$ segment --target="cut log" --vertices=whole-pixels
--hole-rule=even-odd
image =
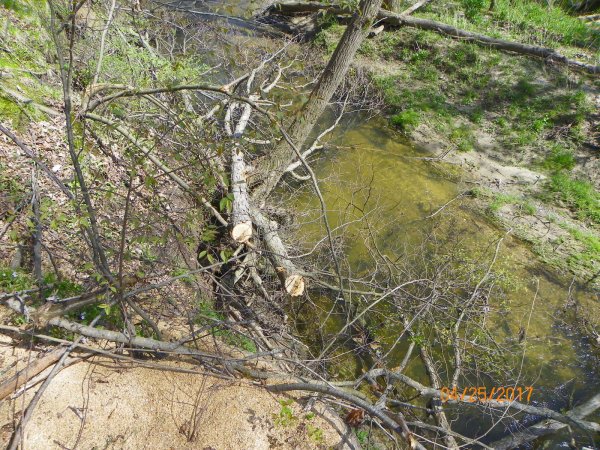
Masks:
[[[384,29],[385,26],[384,25],[380,25],[376,27],[373,27],[369,33],[368,37],[370,38],[378,36]]]
[[[232,210],[232,238],[237,242],[244,243],[249,241],[252,236],[252,221],[250,215],[250,210],[246,180],[246,168],[242,151],[240,146],[237,143],[232,150],[232,162],[231,164],[233,201]]]
[[[268,251],[267,256],[271,261],[283,286],[288,294],[293,297],[299,296],[304,293],[305,285],[304,277],[299,272],[289,257],[286,249],[277,231],[277,224],[271,221],[266,217],[256,208],[251,208],[250,213],[253,221],[260,233],[263,241]]]
[[[292,274],[294,275],[289,276],[285,279],[284,284],[286,291],[292,296],[297,296],[301,295],[304,291],[304,280],[302,276],[296,274]]]

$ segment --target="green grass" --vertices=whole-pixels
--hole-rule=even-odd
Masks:
[[[505,205],[510,204],[516,204],[521,201],[519,197],[514,195],[508,194],[495,194],[489,206],[489,210],[492,212],[496,212]]]
[[[479,17],[487,3],[487,0],[461,0],[461,3],[464,9],[466,17],[473,20]]]
[[[562,173],[555,173],[550,179],[548,186],[550,192],[555,193],[559,198],[563,202],[581,219],[588,219],[597,224],[600,224],[600,193],[596,191],[593,185],[586,181],[573,178],[566,174]]]
[[[558,224],[560,227],[568,231],[573,238],[582,245],[583,249],[579,252],[573,253],[566,262],[572,267],[582,266],[590,269],[592,274],[597,270],[597,266],[600,261],[600,239],[597,234],[581,230],[563,222]]]
[[[474,150],[475,142],[475,138],[471,129],[469,126],[463,124],[453,129],[450,135],[450,140],[457,145],[457,149],[462,152]]]
[[[373,79],[382,94],[391,116],[393,125],[405,130],[411,130],[410,119],[405,127],[404,113],[410,111],[419,114],[421,121],[443,130],[447,138],[455,142],[462,151],[474,148],[474,140],[464,136],[457,136],[456,128],[465,123],[460,117],[478,126],[486,126],[486,120],[494,120],[490,129],[502,146],[522,152],[527,148],[542,147],[549,134],[560,126],[565,148],[573,147],[579,144],[583,136],[582,125],[594,108],[580,85],[567,80],[559,73],[547,73],[536,59],[508,56],[503,53],[472,44],[442,38],[434,33],[419,30],[401,29],[369,41],[368,55],[375,54],[387,60],[395,61],[400,71],[394,75],[374,75]]]
[[[488,207],[489,212],[495,213],[501,209],[505,205],[511,204],[516,205],[520,208],[521,212],[527,215],[533,215],[537,213],[537,207],[529,200],[516,195],[499,193],[481,192],[478,193],[474,192],[474,195],[482,197],[490,197],[491,200]]]
[[[552,149],[550,154],[544,161],[542,165],[543,168],[553,172],[556,172],[564,170],[571,170],[575,167],[576,161],[574,156],[572,150],[565,148],[559,144],[555,144]]]
[[[593,45],[598,46],[598,33],[576,18],[570,15],[563,9],[557,6],[551,7],[541,3],[523,0],[515,2],[508,0],[497,0],[497,5],[493,17],[496,23],[501,22],[511,23],[518,33],[527,33],[540,38],[547,42],[561,42],[565,44],[585,46]]]
[[[559,6],[548,7],[546,2],[539,2],[532,0],[496,0],[496,5],[493,11],[488,11],[489,1],[475,0],[461,0],[461,3],[432,5],[420,15],[447,23],[457,27],[497,37],[545,46],[556,47],[560,44],[575,45],[582,47],[590,47],[594,50],[598,50],[598,31],[586,25]],[[463,17],[456,13],[464,13]]]
[[[390,120],[393,125],[403,130],[408,130],[418,125],[420,120],[420,116],[419,113],[411,109],[408,109],[392,116]]]
[[[600,261],[600,239],[598,236],[591,233],[586,233],[574,228],[568,228],[569,233],[579,241],[585,245],[590,256],[589,259],[590,260]]]

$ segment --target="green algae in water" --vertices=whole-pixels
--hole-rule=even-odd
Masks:
[[[373,244],[377,243],[377,251],[394,260],[421,247],[424,231],[434,229],[441,242],[446,238],[460,243],[455,249],[462,254],[463,265],[468,266],[468,261],[489,263],[492,259],[498,240],[503,238],[493,270],[503,286],[491,295],[486,324],[496,343],[505,349],[507,359],[497,365],[498,374],[511,371],[521,385],[535,385],[533,400],[555,402],[553,388],[574,379],[573,389],[585,397],[587,381],[598,385],[597,377],[586,368],[586,353],[578,344],[579,336],[566,334],[568,302],[586,300],[593,295],[589,292],[568,288],[570,283],[545,269],[526,246],[482,217],[470,207],[470,199],[466,196],[453,201],[460,193],[453,168],[446,170],[440,163],[432,164],[419,151],[401,143],[401,138],[385,127],[382,120],[374,120],[341,132],[334,142],[340,147],[314,165],[327,206],[327,215],[336,236],[344,235],[345,255],[344,267],[356,278],[367,275],[373,270]],[[391,317],[392,308],[388,305],[373,311],[370,321],[377,323],[377,338],[384,353],[393,345],[398,344],[389,359],[390,367],[400,362],[408,346],[408,338],[397,342],[402,327],[396,322],[386,323],[385,317]],[[311,211],[301,227],[300,234],[311,245],[325,237],[319,202],[310,190],[298,198],[292,199],[299,211]],[[343,377],[358,369],[360,364],[344,360],[343,352],[338,352],[333,371]],[[413,357],[406,373],[426,383],[430,383],[418,358]],[[338,317],[324,328],[331,334],[344,324],[343,318]],[[322,306],[322,311],[328,311],[332,300],[321,295],[312,299]],[[445,208],[433,218],[426,219],[446,204]],[[523,330],[526,338],[519,343],[519,335]],[[346,352],[347,358],[352,360],[353,352]]]

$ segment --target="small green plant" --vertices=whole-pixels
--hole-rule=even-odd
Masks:
[[[20,269],[13,269],[4,267],[0,267],[0,289],[6,292],[13,292],[31,289],[35,287],[35,283],[32,276]]]
[[[232,208],[233,202],[233,194],[229,193],[220,200],[219,204],[219,208],[221,212],[225,212],[230,213]]]
[[[27,319],[25,315],[20,314],[13,317],[12,320],[13,325],[17,326],[21,326],[26,324],[27,323]]]
[[[525,202],[520,206],[522,206],[522,210],[523,210],[525,214],[530,215],[535,215],[537,211],[537,210],[536,206],[529,202]]]
[[[357,429],[355,432],[357,438],[361,446],[365,450],[378,450],[378,447],[371,443],[371,430]]]
[[[323,431],[321,428],[314,426],[310,424],[307,424],[307,433],[310,439],[314,441],[315,443],[320,444],[324,442],[324,438]]]
[[[492,212],[496,212],[505,205],[510,204],[519,204],[520,200],[517,196],[508,194],[496,194],[489,206],[489,210]]]
[[[291,406],[294,402],[293,399],[288,399],[284,400],[279,400],[281,407],[279,413],[273,415],[274,421],[277,426],[284,427],[289,427],[296,424],[298,422],[298,418],[294,414]]]
[[[395,126],[401,129],[406,131],[411,129],[418,125],[420,117],[419,113],[411,109],[398,113],[391,117],[391,123]]]
[[[471,130],[467,125],[461,125],[453,129],[450,135],[450,140],[456,144],[459,151],[463,152],[472,151],[474,148],[475,139]]]

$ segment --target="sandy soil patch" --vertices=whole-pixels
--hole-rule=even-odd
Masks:
[[[264,389],[245,380],[226,380],[203,374],[178,373],[139,367],[98,358],[93,361],[81,362],[67,368],[58,374],[44,394],[25,432],[25,448],[30,449],[230,449],[259,449],[282,448],[306,449],[329,448],[359,448],[351,444],[344,444],[342,436],[347,432],[345,424],[322,404],[318,404],[310,411],[304,411],[299,398],[290,404],[293,418],[281,419],[282,403],[291,397],[270,394]],[[34,387],[23,396],[3,401],[0,405],[0,445],[5,446],[10,438],[15,420],[34,392]],[[9,338],[2,336],[0,343],[0,366],[10,369],[1,377],[6,378],[24,367],[29,357],[35,358],[37,353],[14,347]],[[185,367],[178,363],[160,361],[173,367]]]

